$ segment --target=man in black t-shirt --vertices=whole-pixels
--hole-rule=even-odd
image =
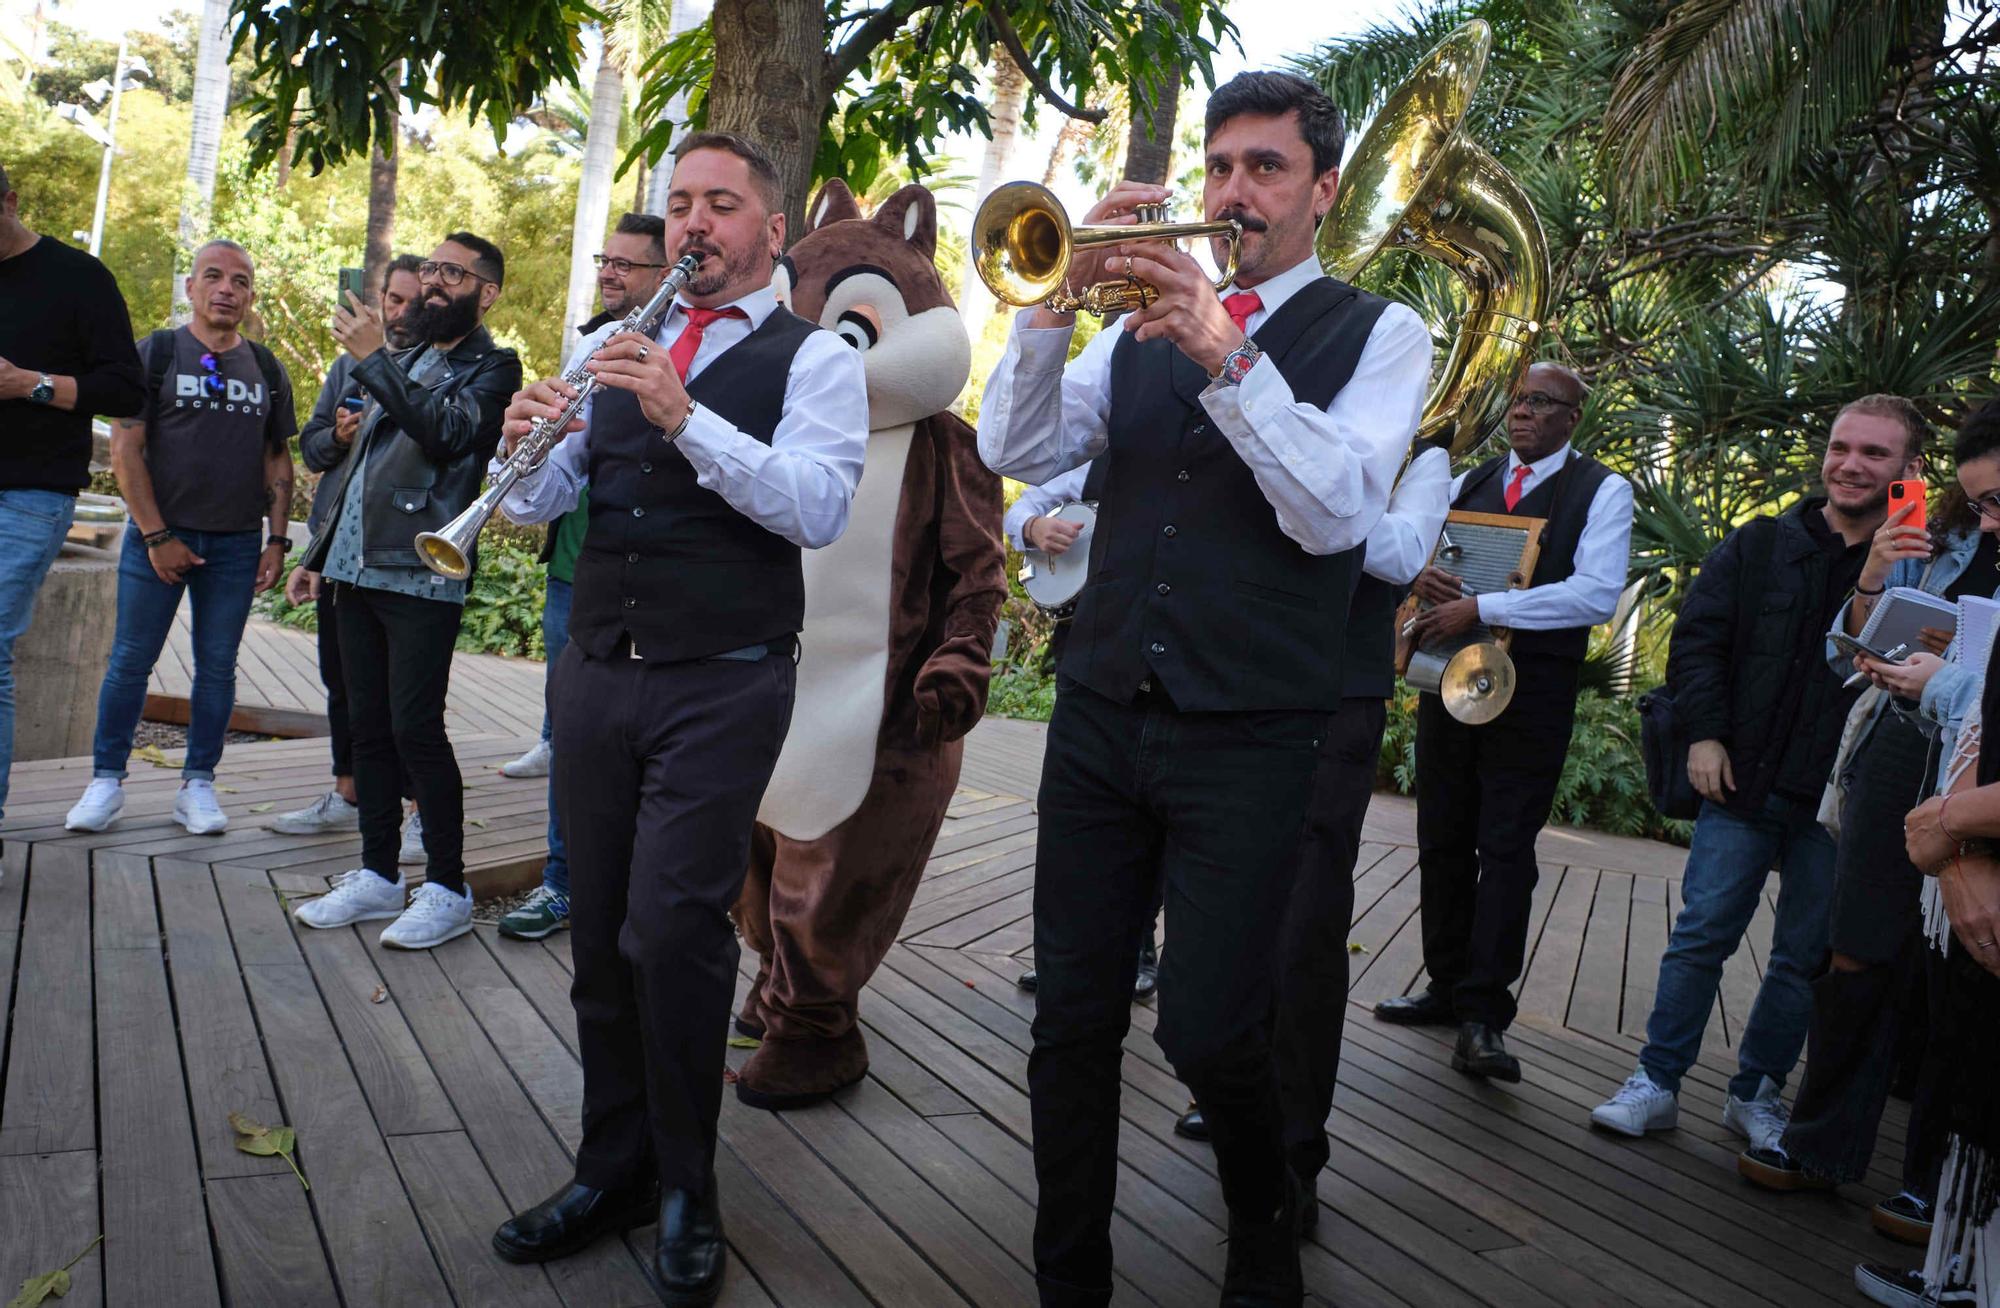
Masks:
[[[0,434],[0,637],[0,813],[4,812],[13,743],[14,709],[13,644],[32,619],[35,598],[73,518],[76,492],[88,484],[92,414],[123,416],[139,411],[142,375],[132,347],[129,314],[114,278],[96,258],[28,229],[18,217],[19,199],[0,166]]]
[[[232,241],[213,240],[198,250],[187,286],[195,315],[190,325],[148,337],[141,351],[155,385],[142,414],[114,424],[111,461],[130,515],[120,566],[116,637],[98,703],[93,779],[65,821],[69,830],[102,831],[123,808],[122,783],[151,673],[172,626],[183,592],[192,592],[194,668],[186,758],[173,816],[192,834],[220,833],[228,824],[212,786],[233,707],[236,657],[254,593],[277,585],[290,544],[287,536],[293,475],[289,443],[297,429],[290,381],[274,356],[243,338],[239,329],[255,298],[253,264],[247,251]],[[268,514],[269,541],[259,521]]]

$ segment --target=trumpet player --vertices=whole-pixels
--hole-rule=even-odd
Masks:
[[[725,1254],[713,1169],[726,1033],[739,951],[728,915],[746,877],[754,819],[789,723],[804,601],[801,550],[828,545],[844,531],[869,429],[864,369],[856,350],[777,304],[770,278],[786,237],[777,171],[761,147],[732,134],[695,133],[677,149],[663,233],[668,257],[698,256],[700,264],[652,335],[607,327],[587,366],[601,385],[548,460],[509,491],[501,510],[517,522],[549,522],[569,510],[589,482],[589,523],[575,567],[569,637],[551,684],[554,788],[570,861],[574,1007],[584,1076],[583,1133],[573,1181],[499,1227],[493,1245],[510,1262],[541,1262],[572,1254],[599,1237],[659,1221],[651,1272],[665,1300],[680,1305],[710,1304],[721,1289]],[[547,379],[522,390],[508,409],[505,436],[510,450],[538,420],[558,420],[578,392],[567,380]]]
[[[1304,1294],[1295,1239],[1311,1196],[1287,1165],[1270,1033],[1280,932],[1320,742],[1343,691],[1340,654],[1363,541],[1381,516],[1419,416],[1432,360],[1430,335],[1415,312],[1322,276],[1314,254],[1315,231],[1334,203],[1344,133],[1338,109],[1306,79],[1261,71],[1233,78],[1206,106],[1204,217],[1237,220],[1243,229],[1235,280],[1219,294],[1190,255],[1153,241],[1075,251],[1071,290],[1109,275],[1151,283],[1159,298],[1101,334],[1065,367],[1074,318],[1042,306],[1021,312],[981,405],[979,448],[994,469],[1036,485],[1092,458],[1102,466],[1098,568],[1082,593],[1060,673],[1041,786],[1034,918],[1038,997],[1029,1075],[1039,1200],[1035,1238],[1037,1281],[1045,1308],[1109,1304],[1113,1292],[1110,1223],[1117,1172],[1121,1047],[1151,890],[1164,877],[1166,919],[1156,1039],[1204,1109],[1230,1219],[1224,1304],[1299,1305]],[[1121,181],[1089,212],[1086,223],[1130,223],[1136,206],[1165,200],[1165,188]]]

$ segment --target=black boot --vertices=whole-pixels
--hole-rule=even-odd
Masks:
[[[1298,1245],[1301,1228],[1300,1209],[1304,1199],[1296,1176],[1286,1167],[1287,1191],[1284,1204],[1276,1216],[1263,1220],[1246,1220],[1233,1211],[1229,1215],[1227,1260],[1219,1308],[1300,1308],[1305,1299]]]
[[[1377,1019],[1394,1024],[1409,1025],[1453,1025],[1456,1021],[1451,1002],[1448,996],[1427,989],[1416,994],[1400,996],[1378,1002],[1373,1011]]]
[[[656,1182],[641,1187],[612,1191],[573,1183],[503,1223],[491,1238],[494,1249],[505,1260],[517,1263],[539,1263],[576,1253],[603,1235],[618,1234],[651,1222],[660,1195]]]
[[[702,1194],[686,1190],[666,1190],[660,1195],[658,1231],[652,1265],[655,1288],[669,1308],[709,1308],[721,1294],[726,1257],[716,1182],[712,1173]]]
[[[1461,1025],[1451,1064],[1454,1070],[1481,1077],[1511,1083],[1521,1081],[1519,1060],[1507,1052],[1499,1030],[1481,1022],[1467,1022]]]
[[[1158,958],[1153,944],[1149,939],[1141,948],[1134,986],[1134,1002],[1143,1002],[1152,998],[1157,991],[1158,981]]]

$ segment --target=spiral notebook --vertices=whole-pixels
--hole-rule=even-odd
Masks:
[[[1912,587],[1892,587],[1874,607],[1856,642],[1875,657],[1897,662],[1907,655],[1925,649],[1919,634],[1923,628],[1960,629],[1960,607],[1954,602]]]
[[[2000,628],[2000,600],[1968,595],[1961,598],[1955,632],[1955,659],[1962,666],[1983,671],[1989,662],[1996,628]]]

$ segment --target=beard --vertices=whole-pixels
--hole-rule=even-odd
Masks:
[[[412,331],[410,319],[415,307],[406,309],[396,320],[384,324],[385,338],[392,349],[405,350],[421,343],[421,339]]]
[[[413,342],[438,343],[458,340],[469,334],[477,324],[479,316],[477,284],[469,294],[448,295],[442,304],[428,296],[409,309],[399,327]]]
[[[694,253],[704,256],[700,271],[690,280],[684,289],[685,294],[692,297],[704,297],[717,294],[733,283],[750,278],[769,259],[763,250],[750,249],[729,256],[707,243],[691,243],[682,245],[680,255]]]

